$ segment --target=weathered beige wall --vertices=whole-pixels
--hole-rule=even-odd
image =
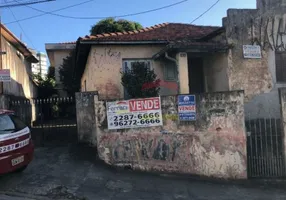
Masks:
[[[104,102],[95,100],[95,107],[97,132],[97,145],[99,157],[108,164],[118,166],[130,166],[134,169],[138,169],[148,171],[154,171],[171,172],[192,174],[211,177],[231,179],[247,179],[246,138],[244,119],[244,97],[243,92],[239,91],[207,94],[201,94],[196,97],[197,105],[197,120],[194,122],[180,123],[174,118],[165,119],[162,127],[145,128],[121,130],[107,130],[107,123],[106,112]],[[161,98],[163,115],[170,115],[177,116],[178,113],[176,96],[166,96]]]
[[[257,9],[255,10],[246,9],[238,10],[234,9],[228,10],[227,17],[223,22],[226,29],[226,34],[228,43],[233,45],[228,58],[229,64],[230,89],[244,89],[247,103],[245,109],[250,118],[268,117],[275,118],[280,118],[279,105],[278,88],[285,86],[285,84],[276,83],[276,74],[275,51],[286,51],[286,0],[257,0]],[[252,44],[260,45],[262,50],[262,59],[244,59],[243,54],[242,45],[250,45]]]
[[[228,54],[226,53],[218,53],[208,56],[204,57],[204,69],[206,81],[206,86],[207,92],[229,91],[230,87],[229,86],[228,65]]]
[[[121,84],[121,79],[122,61],[125,59],[151,59],[154,54],[159,52],[164,46],[158,45],[105,45],[101,45],[99,46],[93,46],[89,54],[88,59],[84,73],[82,77],[81,83],[82,87],[82,91],[85,91],[85,80],[86,82],[86,91],[98,91],[100,98],[109,99],[120,98],[124,98],[124,90]],[[152,65],[158,78],[163,79],[163,64],[159,61],[152,61]]]
[[[6,51],[6,55],[2,55],[2,59],[3,69],[10,69],[12,82],[11,80],[11,82],[4,83],[4,94],[9,95],[19,96],[29,98],[33,98],[37,97],[37,87],[32,80],[31,63],[30,63],[25,60],[23,55],[19,52],[17,54],[17,52],[16,48],[9,43],[3,36],[2,38],[2,51]]]

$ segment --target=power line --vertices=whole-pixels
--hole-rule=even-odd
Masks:
[[[32,41],[26,33],[23,28],[21,24],[19,23],[21,22],[17,22],[18,26],[19,26],[23,33],[26,37],[33,47],[35,49],[36,49]],[[14,13],[10,7],[9,8],[9,9],[12,14],[14,19],[17,21],[17,19]]]
[[[22,6],[35,4],[48,2],[52,1],[56,1],[54,0],[31,0],[33,1],[24,2],[20,2],[16,4],[15,3],[13,4],[7,4],[7,3],[3,5],[0,5],[0,8],[13,7],[15,7]]]
[[[75,4],[65,7],[51,11],[49,12],[53,13],[59,11],[68,9],[74,7],[82,5],[86,3],[88,3],[92,1],[95,1],[93,0],[89,0],[79,3]],[[41,14],[25,18],[19,20],[6,23],[4,24],[6,25],[19,22],[21,21],[25,21],[31,19],[39,17],[46,15],[45,13],[43,14]]]
[[[208,12],[221,1],[219,0],[218,0],[212,5],[204,12],[192,21],[191,24],[198,20],[199,19],[203,16]]]
[[[30,19],[48,14],[57,16],[65,18],[78,19],[85,19],[83,20],[92,19],[98,19],[113,18],[117,18],[133,16],[137,15],[144,14],[161,10],[175,6],[183,3],[188,1],[190,0],[183,0],[172,4],[157,8],[148,10],[135,13],[126,14],[122,15],[115,16],[95,17],[79,17],[69,16],[57,14],[53,13],[64,9],[70,8],[68,7],[63,8],[48,12],[41,10],[30,6],[26,6],[34,10],[36,10],[40,12],[42,12],[45,14],[42,14],[26,18],[18,20],[19,21],[27,20]],[[9,22],[5,24],[17,23],[14,21],[13,22]],[[73,5],[73,7],[75,6],[77,5]]]

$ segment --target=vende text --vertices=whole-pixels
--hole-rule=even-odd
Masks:
[[[179,108],[179,111],[195,111],[196,110],[195,106],[179,106],[178,110]]]
[[[131,112],[135,111],[139,111],[154,110],[159,110],[160,108],[160,102],[159,98],[154,98],[156,99],[151,99],[135,100],[130,100],[129,103],[130,110]]]

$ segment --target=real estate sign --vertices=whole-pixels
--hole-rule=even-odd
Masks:
[[[261,51],[261,47],[258,45],[243,45],[243,52],[244,58],[247,58],[258,59],[262,58]]]
[[[196,120],[196,104],[195,95],[179,95],[178,98],[178,104],[179,120],[182,121],[192,121]]]
[[[0,71],[0,82],[10,82],[11,81],[10,70],[8,69],[3,69],[1,70]]]
[[[131,100],[122,101],[108,102],[107,105],[107,109],[108,129],[112,130],[117,129],[141,128],[146,127],[163,126],[161,104],[161,100],[158,96],[154,98],[137,99]]]

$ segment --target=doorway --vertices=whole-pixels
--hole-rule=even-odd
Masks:
[[[203,59],[201,58],[189,58],[188,61],[188,68],[189,86],[189,93],[191,94],[195,94],[204,93],[205,91],[204,71],[203,66]]]

